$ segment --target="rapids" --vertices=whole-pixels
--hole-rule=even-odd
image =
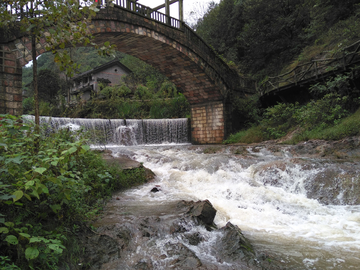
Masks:
[[[293,157],[284,147],[280,154],[275,155],[264,148],[260,148],[255,152],[249,147],[244,153],[234,154],[229,147],[224,147],[216,153],[204,153],[205,146],[179,145],[167,145],[148,146],[112,147],[113,155],[126,155],[142,163],[157,175],[156,181],[127,191],[122,195],[146,205],[156,202],[163,204],[180,200],[209,200],[217,211],[215,222],[218,227],[225,226],[227,222],[237,225],[257,250],[278,257],[287,269],[359,269],[360,261],[360,205],[326,205],[308,196],[309,183],[326,172],[327,169],[339,166],[338,162],[333,162],[315,159]],[[360,170],[359,164],[352,164],[355,178]],[[162,191],[155,193],[148,192],[155,186],[159,186]]]

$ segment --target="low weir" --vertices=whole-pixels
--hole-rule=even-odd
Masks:
[[[71,130],[79,130],[81,129],[89,134],[90,142],[94,145],[98,146],[107,145],[125,146],[136,145],[173,144],[181,144],[189,142],[188,118],[170,119],[96,119],[74,118],[48,117],[40,117],[40,124],[47,127],[48,129],[57,130],[61,128],[68,128]],[[34,116],[24,116],[25,119],[32,121],[34,120]]]

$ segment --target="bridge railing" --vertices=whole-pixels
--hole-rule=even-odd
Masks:
[[[113,0],[112,3],[116,6],[123,8],[149,18],[176,28],[180,29],[181,27],[181,21],[175,18],[168,16],[165,14],[152,9],[150,7],[140,4],[135,1],[129,0]],[[107,0],[99,0],[99,3],[100,7],[105,7],[107,6],[109,1]]]
[[[38,17],[42,15],[42,13],[43,5],[46,0],[40,1],[42,0],[39,0],[35,2],[30,2],[18,3],[16,4],[12,2],[14,1],[8,0],[2,0],[4,1],[0,4],[1,10],[1,11],[9,13],[10,15],[14,15],[17,16],[17,20],[21,19],[25,17]]]
[[[290,84],[298,84],[305,80],[309,79],[314,78],[315,80],[325,73],[336,70],[346,70],[347,67],[355,63],[359,62],[360,41],[358,41],[353,44],[349,46],[344,48],[336,53],[330,58],[314,60],[311,60],[310,62],[297,66],[290,71],[277,76],[272,77],[268,77],[261,87],[264,94],[268,92]]]

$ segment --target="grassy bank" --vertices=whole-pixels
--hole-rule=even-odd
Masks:
[[[310,90],[315,98],[304,104],[290,104],[280,103],[261,112],[258,108],[251,107],[248,111],[244,111],[245,117],[253,120],[250,127],[230,136],[224,143],[252,143],[282,138],[287,135],[291,134],[288,139],[283,139],[284,143],[290,143],[294,144],[299,142],[313,139],[334,140],[338,140],[345,137],[360,135],[360,99],[357,93],[357,89],[353,88],[350,83],[349,77],[344,75],[340,75],[322,84],[313,85]]]
[[[76,233],[80,227],[89,225],[89,221],[95,217],[113,191],[139,184],[145,181],[145,171],[142,167],[129,171],[123,171],[115,167],[109,167],[98,153],[91,151],[82,132],[74,133],[65,129],[53,134],[45,129],[39,134],[34,134],[34,125],[22,123],[18,118],[8,115],[0,115],[0,246],[0,269],[56,269],[67,260],[70,264],[75,262],[82,250],[67,252],[68,247],[76,247]],[[39,145],[34,144],[39,139]]]

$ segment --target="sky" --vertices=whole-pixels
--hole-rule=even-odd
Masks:
[[[183,0],[184,10],[184,18],[186,22],[195,23],[196,19],[202,17],[207,9],[208,5],[208,3],[213,1],[214,2],[219,4],[220,0]],[[155,7],[161,5],[165,3],[165,0],[140,0],[137,2],[146,6],[153,7]],[[170,16],[176,18],[178,18],[178,3],[173,3],[175,4],[170,5]],[[165,13],[164,9],[159,11]]]

